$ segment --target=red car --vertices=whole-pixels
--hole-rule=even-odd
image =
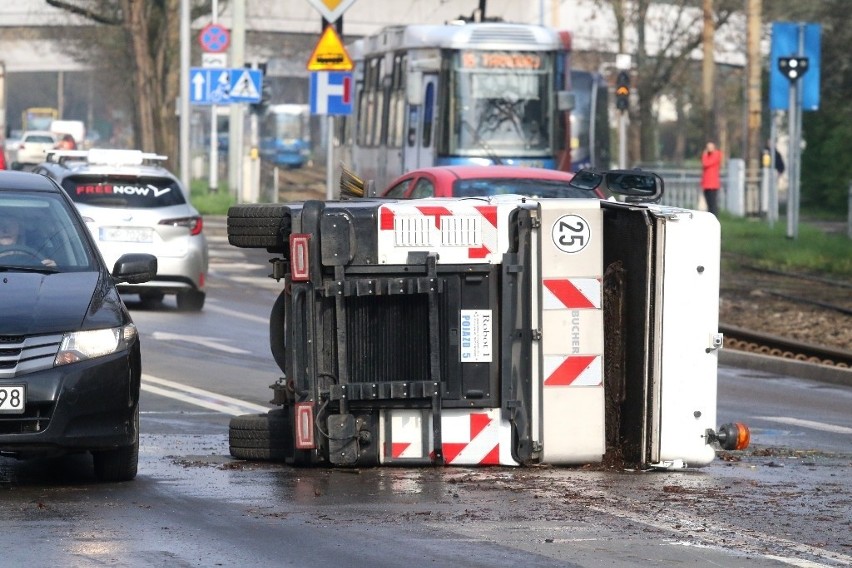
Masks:
[[[441,166],[418,169],[406,173],[392,181],[380,195],[384,197],[409,198],[442,197],[474,197],[513,194],[535,197],[590,198],[606,199],[608,197],[600,189],[584,190],[568,185],[574,174],[566,172],[539,168],[515,166],[487,166],[463,165],[461,166]]]

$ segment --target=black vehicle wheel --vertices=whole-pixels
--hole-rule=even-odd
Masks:
[[[273,357],[281,370],[286,374],[287,331],[286,326],[286,303],[288,299],[288,295],[286,291],[281,291],[272,308],[270,315],[269,329],[270,347]]]
[[[194,312],[201,311],[205,303],[206,293],[195,290],[188,291],[180,292],[176,295],[177,306],[180,311]]]
[[[231,419],[229,427],[229,448],[231,456],[238,459],[257,461],[282,461],[292,455],[292,432],[290,428],[289,412],[285,410],[275,410],[265,414],[250,414],[238,416]]]
[[[156,291],[152,292],[143,292],[139,294],[141,302],[148,304],[157,304],[161,302],[164,298],[165,294],[161,292]]]
[[[283,247],[287,245],[282,239],[283,233],[282,229],[288,229],[290,220],[286,214],[288,207],[282,204],[247,204],[231,206],[228,212],[228,237],[231,245],[243,248],[266,248]]]
[[[133,480],[137,476],[139,447],[139,411],[137,406],[135,417],[135,441],[129,446],[123,447],[112,450],[93,452],[94,473],[98,480],[104,482],[117,482]]]

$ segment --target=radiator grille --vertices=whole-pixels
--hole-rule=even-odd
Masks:
[[[423,381],[429,380],[429,335],[428,296],[421,294],[408,295],[349,298],[347,314],[347,345],[350,382]]]

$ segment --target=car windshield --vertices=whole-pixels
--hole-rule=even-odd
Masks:
[[[141,176],[114,176],[98,175],[96,176],[73,176],[62,180],[62,186],[74,202],[78,204],[111,208],[152,208],[167,207],[186,203],[183,193],[177,182],[167,177]]]
[[[0,191],[0,271],[17,270],[29,270],[49,272],[86,271],[96,270],[95,258],[85,239],[80,237],[86,229],[72,214],[66,201],[59,194],[18,192]]]
[[[572,198],[598,198],[597,194],[592,190],[584,190],[570,186],[568,181],[521,178],[479,178],[456,180],[453,185],[453,196],[458,197],[469,197],[514,194],[533,197]]]

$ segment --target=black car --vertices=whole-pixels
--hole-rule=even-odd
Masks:
[[[92,452],[95,475],[102,481],[133,480],[137,471],[139,440],[140,347],[137,330],[115,287],[119,282],[144,282],[157,274],[156,256],[132,253],[119,258],[110,274],[78,211],[63,190],[50,179],[36,174],[6,171],[0,173],[0,455],[23,459],[80,452]]]

